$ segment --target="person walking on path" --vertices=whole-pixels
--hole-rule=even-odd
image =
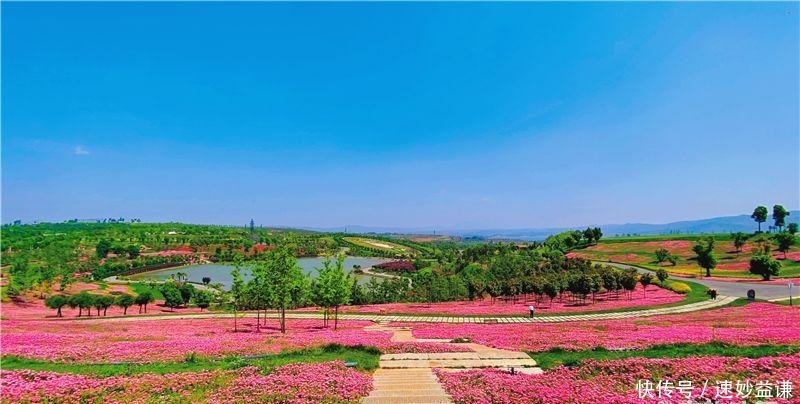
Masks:
[[[530,317],[533,318],[534,316],[534,306],[532,305],[529,306]]]

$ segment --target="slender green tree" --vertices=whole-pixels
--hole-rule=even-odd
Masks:
[[[231,300],[231,306],[233,310],[234,318],[234,332],[238,332],[237,316],[238,317],[237,311],[244,301],[245,293],[245,284],[241,274],[240,265],[237,263],[231,272],[232,280],[232,284],[230,292]]]
[[[286,318],[285,313],[286,309],[294,308],[305,302],[308,296],[310,287],[308,279],[298,265],[296,257],[283,247],[272,251],[266,256],[265,264],[267,268],[267,285],[270,290],[271,306],[280,311],[280,329],[282,333],[286,333]]]
[[[767,220],[768,214],[768,210],[766,206],[757,206],[751,215],[751,218],[755,220],[758,224],[758,232],[761,233],[761,224]]]
[[[327,257],[323,263],[323,267],[317,269],[318,275],[315,283],[316,287],[315,299],[318,301],[315,303],[325,308],[326,314],[324,318],[325,324],[327,326],[328,311],[332,308],[334,309],[334,330],[338,329],[338,310],[340,306],[348,304],[350,300],[350,279],[348,274],[344,270],[344,255],[339,255],[334,263]]]
[[[792,222],[787,225],[787,232],[788,232],[793,235],[797,233],[798,233],[798,223],[796,223]]]

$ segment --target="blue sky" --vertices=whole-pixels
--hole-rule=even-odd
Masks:
[[[335,227],[350,224],[448,229],[541,227],[633,222],[659,222],[747,213],[757,204],[800,206],[799,3],[571,3],[314,3],[310,4],[250,3],[3,3],[2,8],[2,221],[137,216],[147,221],[242,224],[252,218],[264,225]]]

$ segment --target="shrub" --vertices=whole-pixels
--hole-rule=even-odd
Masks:
[[[767,255],[756,255],[749,261],[749,272],[761,276],[763,280],[770,280],[771,276],[776,276],[780,273],[781,263]]]
[[[666,289],[670,290],[676,293],[683,294],[688,294],[692,289],[688,284],[681,282],[676,282],[665,282]]]

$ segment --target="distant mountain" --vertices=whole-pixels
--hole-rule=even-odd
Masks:
[[[631,223],[623,224],[590,225],[601,227],[605,236],[636,235],[691,234],[740,232],[752,232],[757,228],[757,224],[747,215],[738,215],[695,220],[681,221],[662,224]],[[586,228],[585,226],[566,228],[495,229],[457,230],[448,230],[436,231],[436,235],[447,235],[474,238],[504,240],[542,240],[550,235],[569,230]],[[388,227],[346,226],[347,232],[363,234],[371,233],[380,234],[433,234],[433,229]],[[790,212],[787,222],[798,222],[800,218],[800,211],[795,210]],[[309,230],[342,232],[346,227],[322,229],[318,228]],[[771,217],[762,225],[762,229],[766,231],[771,222]]]

